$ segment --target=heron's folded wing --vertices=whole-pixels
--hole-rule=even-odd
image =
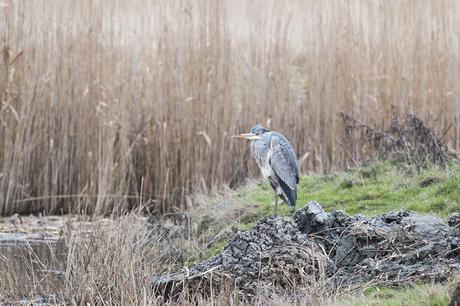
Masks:
[[[298,181],[298,169],[297,158],[293,149],[291,145],[284,136],[275,134],[271,136],[270,147],[272,152],[270,160],[270,164],[274,171],[283,182],[292,190],[296,190],[296,184]]]

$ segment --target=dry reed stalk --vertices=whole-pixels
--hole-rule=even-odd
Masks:
[[[125,210],[145,199],[156,199],[156,211],[168,211],[186,206],[185,196],[194,191],[220,184],[234,185],[258,173],[245,144],[231,140],[230,135],[247,130],[256,122],[270,122],[271,127],[281,131],[291,139],[299,155],[306,156],[302,163],[302,171],[327,171],[342,164],[348,158],[336,141],[340,128],[336,115],[340,111],[351,112],[366,122],[373,122],[379,126],[387,125],[394,110],[398,114],[414,111],[421,116],[440,113],[438,130],[444,131],[449,124],[454,123],[444,139],[457,151],[460,147],[460,47],[460,2],[455,0],[407,1],[290,1],[288,5],[283,1],[144,1],[67,1],[63,2],[35,1],[19,2],[3,0],[0,8],[0,214],[23,213],[45,210],[54,213],[73,211],[104,214]],[[356,144],[351,146],[357,155],[364,149]],[[64,195],[82,195],[68,200]],[[121,195],[117,199],[106,195]]]

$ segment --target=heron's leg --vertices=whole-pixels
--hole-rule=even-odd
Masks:
[[[277,217],[277,210],[278,200],[278,196],[275,192],[275,200],[274,213],[274,217]]]

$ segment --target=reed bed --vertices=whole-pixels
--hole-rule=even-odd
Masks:
[[[454,150],[460,148],[460,2],[455,0],[361,1],[251,1],[193,0],[80,1],[18,1],[0,0],[0,215],[44,211],[51,213],[77,212],[107,214],[123,211],[143,202],[150,201],[149,209],[161,212],[187,208],[191,203],[188,194],[224,184],[233,186],[258,173],[254,162],[250,160],[247,144],[231,139],[232,134],[246,131],[257,122],[283,132],[291,139],[299,155],[303,172],[316,171],[325,172],[345,165],[350,152],[345,152],[339,138],[342,128],[336,113],[341,111],[352,112],[364,122],[386,127],[393,113],[400,115],[412,112],[435,119],[434,129],[439,132],[447,131],[444,141]],[[352,147],[355,157],[366,148]]]

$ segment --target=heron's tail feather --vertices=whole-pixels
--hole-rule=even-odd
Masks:
[[[296,202],[297,198],[297,194],[296,187],[293,191],[287,184],[285,184],[280,178],[279,181],[281,188],[283,191],[283,192],[280,196],[286,204],[291,205],[289,206],[295,207]]]

